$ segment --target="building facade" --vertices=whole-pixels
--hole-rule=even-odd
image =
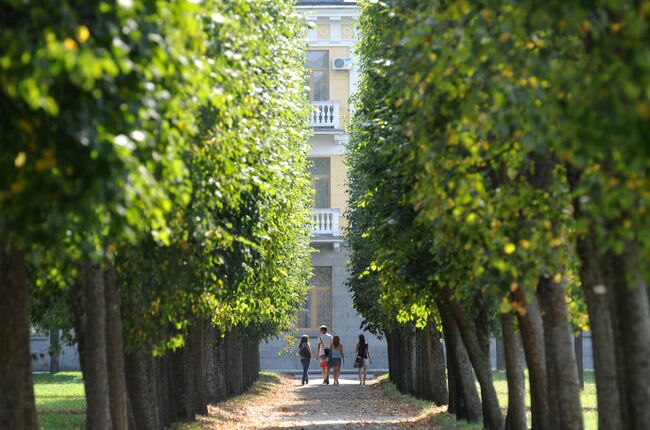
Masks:
[[[309,334],[312,347],[316,347],[319,325],[326,324],[333,335],[340,336],[347,358],[344,368],[351,368],[354,360],[354,348],[358,340],[362,319],[353,308],[351,295],[346,286],[348,250],[345,234],[347,223],[345,216],[347,205],[345,146],[348,140],[346,129],[350,118],[349,96],[356,90],[358,76],[357,67],[352,50],[355,38],[355,25],[359,12],[355,3],[347,1],[299,1],[297,7],[309,25],[306,35],[308,46],[305,56],[308,73],[306,86],[311,108],[310,124],[313,129],[309,156],[312,162],[313,198],[313,227],[311,243],[316,252],[312,255],[313,279],[304,309],[298,316],[298,330],[284,337],[263,342],[260,346],[261,366],[268,370],[297,370],[301,368],[294,346],[301,334]],[[388,369],[386,342],[368,333],[364,333],[370,345],[374,369]]]

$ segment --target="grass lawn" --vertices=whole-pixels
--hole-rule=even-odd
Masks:
[[[33,374],[39,429],[83,429],[85,419],[85,399],[82,375],[78,372],[61,372],[54,375],[47,373]]]
[[[598,426],[597,410],[596,389],[593,370],[585,370],[585,387],[581,395],[581,401],[584,414],[585,430],[597,430]],[[437,414],[432,417],[437,429],[442,430],[450,430],[454,429],[463,430],[479,430],[483,427],[479,425],[468,424],[464,422],[457,422],[454,416],[447,414]],[[495,386],[501,407],[505,415],[507,408],[507,384],[505,371],[495,371],[493,373],[495,381]],[[399,393],[393,384],[387,381],[382,383],[385,390],[390,396],[401,401],[423,406],[423,407],[429,403],[410,396],[403,395]],[[526,404],[529,409],[530,407],[530,399],[527,395]],[[530,408],[529,413],[528,420],[530,425]],[[387,378],[387,374],[380,378]]]

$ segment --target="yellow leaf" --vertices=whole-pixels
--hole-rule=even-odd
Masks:
[[[23,151],[19,152],[14,161],[14,164],[16,168],[20,168],[23,167],[26,161],[26,155]]]
[[[553,281],[557,284],[559,284],[562,280],[562,274],[560,273],[558,273],[554,275]]]
[[[562,244],[562,240],[559,238],[555,238],[550,241],[551,248],[552,247],[558,247]]]
[[[66,38],[63,43],[65,48],[68,50],[72,51],[77,49],[77,43],[71,38]]]
[[[516,245],[512,243],[507,243],[503,248],[505,253],[509,255],[509,254],[513,254],[516,250]]]
[[[477,215],[474,213],[469,213],[466,218],[466,222],[469,224],[473,224],[476,220],[477,219]]]
[[[519,284],[516,282],[512,282],[510,286],[510,291],[513,292],[517,291],[518,287],[519,289]]]
[[[523,239],[519,241],[519,245],[525,250],[529,249],[530,246],[530,242],[528,240],[524,239]]]
[[[89,39],[90,35],[90,31],[87,26],[83,25],[82,25],[77,28],[76,35],[77,40],[81,43],[84,43]]]

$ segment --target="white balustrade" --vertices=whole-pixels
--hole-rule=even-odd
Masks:
[[[310,104],[311,109],[310,116],[310,126],[317,128],[326,128],[337,129],[339,128],[340,114],[340,103],[337,101],[311,101]]]
[[[313,227],[312,233],[315,235],[326,235],[339,236],[339,219],[340,213],[339,209],[312,209],[312,215]]]

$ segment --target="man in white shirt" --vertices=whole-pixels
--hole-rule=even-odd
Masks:
[[[331,353],[331,349],[333,338],[331,334],[327,333],[328,328],[323,324],[320,328],[320,334],[318,340],[317,357],[319,357],[323,378],[323,384],[329,384],[329,360]]]

